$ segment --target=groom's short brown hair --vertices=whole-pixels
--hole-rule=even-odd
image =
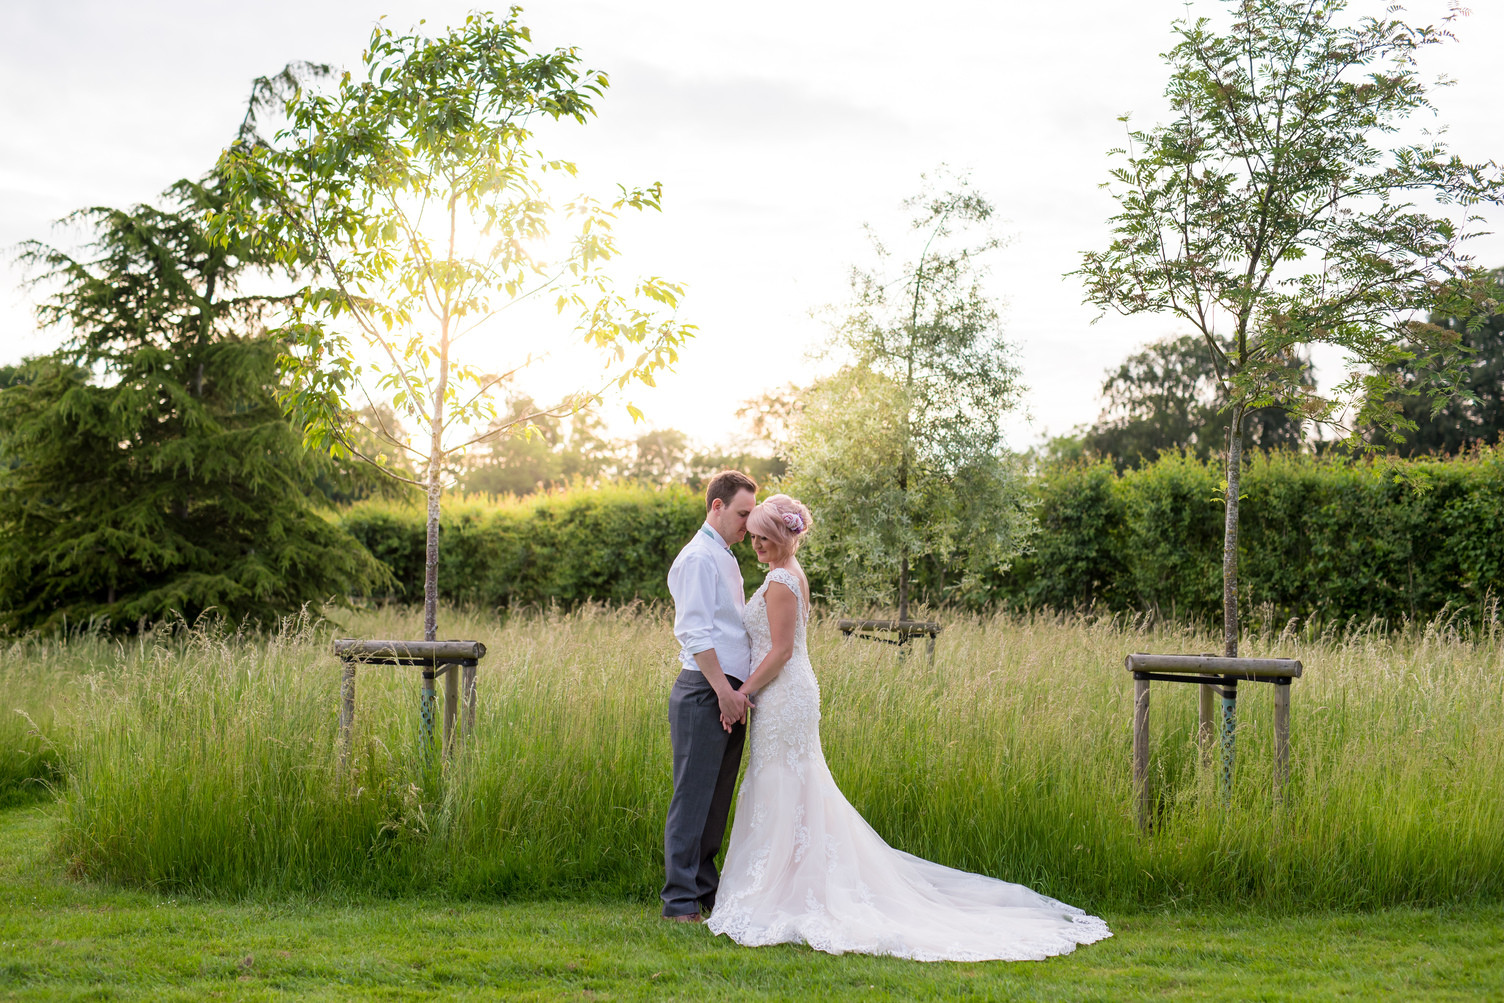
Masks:
[[[729,506],[730,501],[743,490],[751,491],[756,496],[757,484],[751,477],[739,471],[727,470],[714,475],[708,483],[706,494],[706,508],[709,512],[715,499],[720,499],[724,506]]]

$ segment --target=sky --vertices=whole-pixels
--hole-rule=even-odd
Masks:
[[[590,125],[549,131],[547,153],[576,160],[587,188],[662,182],[665,211],[622,226],[628,266],[680,281],[689,289],[680,317],[700,328],[673,373],[631,396],[653,426],[681,428],[706,446],[739,433],[738,403],[791,381],[806,382],[830,364],[811,357],[828,336],[820,308],[846,301],[851,267],[872,263],[862,225],[895,240],[904,233],[901,205],[940,164],[965,174],[996,206],[1006,246],[992,255],[988,291],[1002,303],[1004,326],[1027,390],[1008,427],[1011,444],[1023,448],[1097,418],[1105,371],[1146,342],[1186,330],[1171,318],[1100,316],[1070,272],[1083,251],[1106,246],[1115,203],[1104,189],[1111,149],[1124,143],[1123,113],[1141,127],[1169,119],[1162,95],[1172,22],[1188,10],[1180,0],[1083,0],[1063,6],[1010,0],[931,0],[926,5],[826,0],[735,5],[689,0],[525,0],[523,17],[539,47],[575,46],[587,66],[609,72],[612,84]],[[252,80],[297,59],[355,66],[373,23],[384,14],[395,27],[457,24],[474,5],[443,0],[255,0],[234,4],[184,0],[3,0],[7,26],[0,54],[0,249],[34,238],[71,248],[79,235],[52,222],[79,207],[147,202],[175,179],[207,171],[238,124]],[[1455,27],[1460,42],[1429,51],[1423,69],[1457,81],[1434,95],[1452,149],[1468,160],[1504,159],[1499,95],[1504,94],[1504,4],[1479,4]],[[7,254],[0,264],[0,364],[56,348],[61,332],[37,330],[25,277]],[[1482,265],[1504,265],[1504,216],[1493,210],[1471,250]],[[566,355],[524,387],[544,398],[574,374]],[[1444,2],[1411,3],[1411,22],[1439,21]],[[1328,384],[1342,375],[1341,357],[1317,355],[1318,376]],[[620,435],[632,427],[619,400],[605,415]],[[1382,3],[1354,2],[1357,13],[1381,13]],[[528,334],[546,345],[563,330]],[[1199,0],[1193,12],[1215,13],[1218,5]]]

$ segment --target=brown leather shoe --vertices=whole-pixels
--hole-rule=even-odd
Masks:
[[[667,921],[681,923],[700,923],[704,921],[698,913],[693,914],[689,914],[669,916],[663,916],[662,918]]]

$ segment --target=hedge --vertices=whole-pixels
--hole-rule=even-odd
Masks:
[[[1280,618],[1424,620],[1448,609],[1481,611],[1504,590],[1504,449],[1494,447],[1456,459],[1393,460],[1283,453],[1253,455],[1242,473],[1240,596],[1245,608]],[[1217,464],[1168,453],[1153,464],[1118,475],[1108,462],[1049,468],[1030,484],[1039,526],[1030,552],[993,577],[984,601],[991,605],[1156,612],[1167,617],[1218,620],[1221,608],[1222,474]],[[704,518],[703,499],[687,489],[617,485],[507,501],[451,500],[441,521],[440,587],[447,600],[486,608],[667,599],[665,570]],[[373,500],[346,509],[341,524],[393,570],[400,600],[418,601],[422,593],[424,526],[422,509]],[[762,576],[747,547],[736,548],[749,586]]]
[[[587,601],[669,600],[665,574],[675,556],[704,520],[704,497],[681,486],[660,489],[629,485],[615,485],[495,501],[466,498],[446,500],[440,522],[440,591],[447,601],[493,609],[554,605],[572,606]],[[352,505],[342,516],[341,525],[390,568],[396,580],[395,600],[418,602],[422,600],[426,526],[422,507],[373,500]],[[736,548],[747,583],[762,578],[748,547]]]
[[[1504,449],[1490,448],[1457,458],[1394,459],[1284,453],[1254,454],[1245,467],[1240,484],[1239,591],[1243,608],[1285,619],[1416,621],[1430,619],[1445,610],[1468,610],[1483,614],[1504,590]],[[1153,611],[1180,618],[1221,619],[1222,473],[1219,465],[1169,453],[1147,467],[1117,475],[1107,462],[1057,469],[1036,478],[1032,484],[1039,526],[1032,552],[994,582],[993,599],[1022,606]]]

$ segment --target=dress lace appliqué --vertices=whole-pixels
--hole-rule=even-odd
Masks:
[[[1104,921],[1020,885],[944,867],[889,847],[845,799],[828,771],[819,741],[820,693],[806,647],[807,612],[798,578],[786,569],[773,569],[743,610],[755,667],[772,648],[765,596],[769,586],[792,589],[798,604],[793,655],[778,676],[755,696],[748,736],[750,750],[710,929],[747,946],[802,942],[825,952],[890,955],[924,961],[1039,960],[1112,935]]]

